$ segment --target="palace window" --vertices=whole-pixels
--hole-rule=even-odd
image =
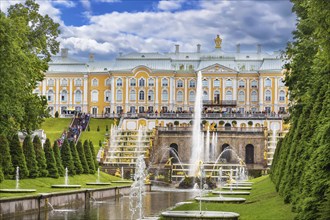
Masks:
[[[136,85],[136,78],[135,80],[134,78],[130,80],[130,86],[135,87]]]
[[[54,98],[54,94],[53,90],[49,90],[48,92],[47,99],[49,102],[52,102]]]
[[[106,87],[107,86],[110,86],[111,84],[111,79],[109,78],[107,78],[105,82]]]
[[[94,102],[98,102],[98,91],[94,90],[93,92],[92,90],[92,96],[91,101]]]
[[[245,86],[245,81],[244,80],[240,80],[239,83],[239,88],[244,88]]]
[[[220,80],[216,79],[213,81],[213,86],[216,87],[220,87]]]
[[[268,77],[265,81],[265,86],[267,87],[271,87],[271,81]]]
[[[178,88],[182,88],[183,86],[183,81],[182,80],[178,80],[177,82],[177,86]]]
[[[284,102],[285,100],[285,94],[286,96],[285,91],[281,90],[279,94],[279,100],[280,102]]]
[[[139,87],[144,87],[145,85],[145,81],[142,77],[139,81]]]
[[[111,98],[111,91],[107,90],[105,92],[105,102],[110,102]]]
[[[144,113],[144,106],[139,106],[139,113]]]
[[[226,91],[225,100],[233,100],[232,91]]]
[[[243,101],[241,102],[245,101],[245,93],[242,91],[240,91],[238,95],[238,101]]]
[[[220,93],[217,89],[215,92],[214,90],[214,102],[219,104],[220,98]]]
[[[189,87],[191,88],[195,88],[196,86],[196,81],[195,80],[191,80],[189,83]]]
[[[177,100],[178,102],[182,102],[183,100],[183,92],[182,91],[178,91],[177,96]]]
[[[145,97],[144,91],[140,91],[139,94],[139,100],[142,101],[146,98]]]
[[[253,88],[257,88],[258,86],[258,82],[255,80],[254,79],[251,83],[251,87]]]
[[[74,96],[75,102],[81,102],[82,98],[82,92],[79,90],[78,89],[75,93],[75,98]]]
[[[118,114],[121,114],[122,112],[122,106],[117,106],[116,109]]]
[[[208,92],[207,91],[203,91],[203,94],[202,99],[204,100],[208,100]]]
[[[194,91],[190,91],[189,96],[189,100],[190,102],[194,102],[195,100],[195,92]]]
[[[67,79],[62,79],[61,82],[61,86],[67,86],[68,84],[68,83]]]
[[[163,90],[162,93],[162,100],[164,101],[168,101],[168,94],[167,90]]]
[[[202,84],[203,87],[208,87],[208,79],[203,79]]]
[[[54,86],[54,80],[52,79],[48,79],[48,83],[47,81],[48,86]]]
[[[130,93],[130,99],[129,97],[130,101],[135,101],[136,99],[136,94],[135,90],[131,90]]]
[[[226,82],[226,87],[232,87],[232,80],[231,79],[227,79]]]
[[[270,90],[266,90],[265,95],[265,101],[271,101],[271,91]]]
[[[154,94],[153,90],[149,90],[148,93],[148,101],[153,101],[154,99]]]
[[[80,79],[76,79],[75,82],[75,86],[82,86],[82,80]]]
[[[167,87],[168,85],[168,79],[164,78],[163,80],[162,78],[162,85],[163,87]]]
[[[92,82],[92,86],[98,86],[98,80],[97,79],[93,79]]]
[[[122,83],[123,83],[121,78],[117,79],[117,85],[116,83],[117,87],[122,87]]]
[[[152,79],[148,79],[148,85],[149,87],[153,87],[154,85],[154,79],[150,78]]]
[[[251,101],[253,102],[257,102],[258,100],[258,95],[256,91],[252,91],[251,94]]]
[[[122,101],[122,97],[123,99],[122,95],[122,91],[121,90],[117,90],[116,99],[118,101]]]
[[[67,100],[68,92],[65,90],[64,89],[61,93],[61,100],[62,102],[66,102]]]

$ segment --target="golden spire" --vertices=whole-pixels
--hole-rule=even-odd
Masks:
[[[221,48],[222,39],[221,39],[219,35],[217,35],[217,36],[214,40],[215,44],[215,48]]]

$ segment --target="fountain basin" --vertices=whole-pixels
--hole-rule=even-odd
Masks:
[[[0,189],[0,192],[7,193],[29,193],[36,192],[36,189]]]
[[[234,185],[231,187],[227,186],[221,188],[223,189],[234,190],[251,190],[252,188],[252,187],[234,186]]]
[[[196,197],[195,200],[205,202],[223,203],[242,203],[246,201],[246,199],[244,198],[225,197]]]
[[[111,185],[111,183],[109,182],[87,182],[86,185],[101,185],[99,186],[107,185]]]
[[[119,180],[115,181],[112,181],[112,183],[133,183],[133,181],[129,180]]]
[[[253,183],[233,183],[231,184],[225,184],[225,186],[235,186],[246,187],[250,186],[251,188],[252,184]]]
[[[81,185],[67,185],[63,184],[61,185],[53,185],[50,187],[55,188],[81,188]]]
[[[212,194],[216,194],[227,195],[250,195],[250,192],[246,191],[212,191]]]
[[[172,220],[179,219],[215,219],[219,220],[226,219],[231,219],[235,220],[238,219],[239,215],[238,213],[231,212],[211,211],[166,211],[161,214],[165,219],[174,219]]]

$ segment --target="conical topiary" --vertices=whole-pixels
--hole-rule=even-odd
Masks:
[[[78,141],[77,146],[76,146],[79,157],[82,165],[84,175],[85,174],[89,174],[89,169],[87,161],[85,155],[84,149],[81,141]]]
[[[45,155],[45,153],[42,147],[42,144],[38,136],[36,134],[35,137],[33,139],[33,144],[36,157],[39,171],[39,176],[42,177],[47,177],[48,175],[47,165]]]
[[[61,147],[60,153],[61,152],[62,165],[66,168],[68,169],[68,174],[70,175],[74,175],[76,174],[73,159],[71,153],[71,151],[68,140],[66,139],[65,139]]]
[[[27,167],[29,171],[29,177],[31,178],[35,178],[39,176],[39,171],[35,153],[34,148],[29,135],[27,135],[24,140],[23,143],[23,151],[26,161]]]
[[[48,176],[54,178],[58,178],[59,176],[59,175],[58,171],[54,154],[53,150],[51,146],[50,140],[47,138],[45,143],[44,146],[44,150],[43,148],[45,155],[47,168],[48,174]]]
[[[70,147],[72,156],[74,163],[76,174],[82,174],[83,172],[83,168],[77,151],[75,143],[72,140],[70,143]]]
[[[96,157],[95,149],[91,140],[89,143],[92,157],[94,162],[95,168],[96,171],[99,165]]]
[[[19,176],[21,179],[26,178],[29,176],[29,170],[28,170],[24,154],[23,155],[23,150],[20,144],[19,138],[17,134],[16,134],[14,135],[13,135],[10,141],[10,151],[12,160],[13,168],[14,166],[13,176],[15,176],[16,168],[19,167]]]
[[[58,172],[59,176],[64,176],[65,172],[62,162],[60,151],[58,146],[57,141],[54,141],[53,150],[55,159]]]
[[[7,179],[11,179],[13,174],[14,170],[10,153],[9,143],[5,135],[0,135],[0,166],[2,166],[2,170],[5,178]]]
[[[90,174],[94,174],[95,172],[95,166],[91,153],[89,144],[88,140],[85,140],[84,143],[84,150],[87,163],[88,163],[89,171]]]

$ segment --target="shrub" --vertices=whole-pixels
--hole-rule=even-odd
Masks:
[[[174,125],[177,126],[179,125],[179,121],[174,121]]]
[[[48,176],[47,165],[44,151],[42,147],[42,144],[38,136],[36,135],[33,140],[33,144],[35,152],[38,168],[39,173],[40,177],[46,177]]]
[[[221,120],[220,122],[219,120],[219,125],[222,126],[226,123],[225,122]]]
[[[82,165],[84,175],[85,174],[89,174],[89,169],[87,161],[86,162],[85,152],[81,141],[78,141],[77,145],[76,146],[77,151]]]
[[[29,172],[27,168],[25,157],[23,153],[23,150],[20,144],[18,135],[16,133],[12,138],[10,142],[10,150],[12,161],[12,162],[14,169],[14,175],[17,165],[19,168],[19,172],[20,178],[25,178],[29,176]]]
[[[89,173],[91,174],[94,174],[95,172],[95,164],[93,159],[88,140],[85,140],[83,145],[86,159],[89,169]]]
[[[109,128],[107,124],[106,126],[106,132],[110,131],[109,130]]]
[[[39,176],[40,175],[38,166],[38,162],[37,162],[33,144],[32,145],[31,139],[29,135],[27,135],[24,140],[23,143],[23,152],[26,160],[26,164],[29,171],[29,177],[31,178],[35,178]]]
[[[59,114],[57,110],[55,113],[55,118],[58,118],[59,116]]]
[[[252,121],[248,121],[248,125],[251,126],[253,125],[253,122]]]
[[[87,131],[90,131],[90,126],[88,124]]]
[[[66,139],[65,139],[61,147],[60,153],[61,151],[61,156],[63,167],[67,168],[68,170],[69,175],[75,175],[76,173],[72,156],[71,151],[68,140]]]
[[[72,140],[70,143],[70,147],[72,156],[74,163],[76,174],[82,174],[83,172],[83,168],[77,151],[75,143]]]
[[[46,161],[48,173],[48,176],[54,178],[58,178],[59,176],[58,171],[54,154],[53,150],[50,143],[50,141],[47,137],[45,144],[44,145],[44,150]]]
[[[60,151],[58,146],[57,141],[54,141],[53,150],[55,159],[58,172],[58,173],[60,176],[64,176],[65,173],[64,168],[62,162]]]
[[[97,129],[98,133],[100,131],[100,127],[98,125]]]
[[[97,159],[96,161],[96,156],[95,149],[92,142],[91,141],[89,142],[91,153],[91,155],[93,159],[95,167],[95,171],[96,171],[99,165]]]
[[[14,170],[14,168],[12,164],[12,160],[11,158],[9,144],[7,139],[6,136],[2,135],[0,135],[0,166],[2,167],[2,171],[6,179],[10,179],[12,177],[11,174],[13,174]]]

